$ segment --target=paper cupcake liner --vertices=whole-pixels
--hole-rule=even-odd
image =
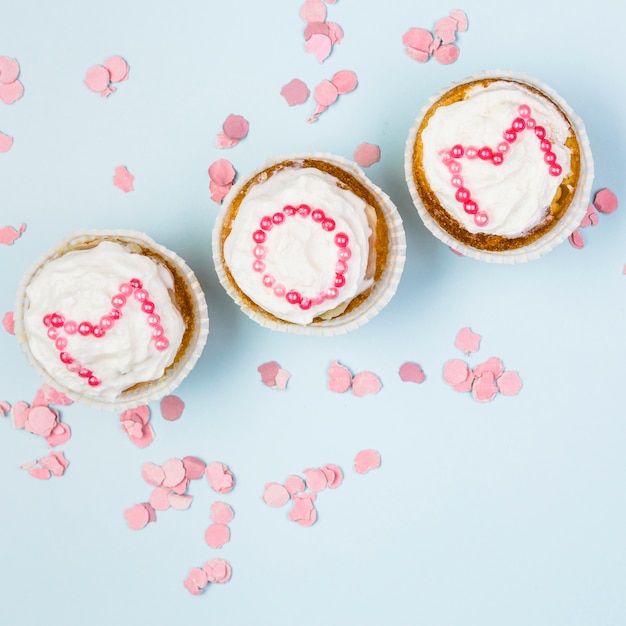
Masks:
[[[406,255],[406,241],[402,220],[396,207],[387,195],[371,181],[355,163],[337,155],[326,153],[299,153],[271,159],[244,179],[240,179],[233,187],[224,201],[216,218],[212,234],[213,259],[218,279],[228,294],[248,317],[262,326],[270,329],[289,333],[314,336],[327,336],[342,335],[358,328],[376,316],[389,303],[396,291],[403,271]],[[222,225],[230,204],[247,182],[266,169],[285,161],[295,161],[305,159],[314,159],[328,162],[345,170],[366,187],[375,195],[379,203],[387,225],[389,237],[389,245],[386,265],[380,277],[371,288],[370,293],[359,305],[335,318],[306,325],[278,321],[258,310],[251,308],[242,297],[229,278],[224,267],[221,250],[221,237]]]
[[[19,284],[14,304],[15,336],[20,346],[34,370],[49,384],[77,402],[100,410],[121,411],[154,402],[173,392],[187,376],[199,358],[207,341],[209,326],[208,308],[203,291],[194,273],[185,262],[176,253],[157,243],[144,233],[131,230],[101,230],[89,231],[85,230],[72,233],[51,250],[41,255],[24,274]],[[192,302],[194,318],[192,334],[187,343],[184,353],[177,356],[176,362],[168,368],[162,377],[154,381],[142,383],[138,388],[125,391],[117,400],[105,400],[82,394],[55,380],[31,352],[24,324],[24,313],[28,306],[26,291],[28,285],[39,273],[46,263],[62,256],[69,251],[97,241],[108,240],[124,243],[137,244],[152,251],[164,259],[176,269],[177,275],[185,281]]]
[[[410,194],[420,216],[428,230],[445,244],[462,255],[481,261],[506,264],[522,263],[537,259],[549,252],[568,238],[580,224],[586,212],[591,194],[594,175],[594,165],[589,141],[583,121],[554,89],[537,79],[526,74],[502,70],[492,70],[478,73],[447,86],[431,96],[423,106],[409,132],[405,147],[405,177]],[[526,246],[517,249],[502,251],[481,250],[467,245],[459,241],[442,228],[424,207],[414,182],[412,167],[413,150],[419,128],[426,113],[434,103],[452,88],[465,83],[486,78],[510,79],[527,84],[540,90],[557,104],[566,116],[575,132],[580,148],[580,177],[574,197],[566,212],[552,229],[542,237]]]

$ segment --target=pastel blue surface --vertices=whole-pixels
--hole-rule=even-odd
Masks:
[[[477,71],[498,68],[526,72],[555,88],[584,120],[595,157],[595,190],[607,187],[625,199],[626,91],[623,44],[626,5],[606,0],[593,2],[464,0],[470,28],[457,37],[461,53],[455,64],[415,63],[404,54],[401,35],[413,26],[429,29],[453,7],[441,2],[342,0],[328,6],[328,19],[341,25],[346,36],[322,65],[304,51],[300,1],[165,2],[2,0],[0,54],[19,59],[25,96],[11,106],[0,104],[0,130],[16,139],[11,151],[0,155],[0,226],[27,224],[27,231],[11,246],[0,246],[0,314],[11,310],[19,277],[33,260],[72,230],[87,228],[138,228],[181,255],[196,272],[209,302],[211,329],[204,355],[177,392],[187,405],[180,421],[167,423],[152,404],[155,443],[141,451],[121,432],[117,415],[74,406],[61,409],[73,437],[62,448],[71,464],[65,476],[40,483],[18,467],[47,453],[45,442],[0,420],[0,623],[13,626],[47,623],[74,625],[209,623],[227,625],[621,626],[626,623],[626,432],[624,404],[626,212],[599,216],[599,226],[582,231],[587,246],[577,251],[567,242],[540,260],[519,266],[490,265],[455,256],[424,228],[410,200],[403,173],[404,137],[423,103],[434,91]],[[397,203],[407,232],[407,264],[395,299],[375,320],[350,334],[335,338],[298,337],[262,329],[239,311],[218,283],[211,259],[210,234],[217,207],[209,198],[207,167],[218,158],[228,158],[242,177],[269,157],[300,151],[329,151],[349,158],[363,140],[380,145],[383,159],[365,172]],[[150,488],[139,475],[143,463],[187,455],[225,462],[238,479],[233,493],[217,497],[204,482],[191,485],[195,500],[188,511],[159,513],[157,522],[136,533],[126,527],[123,510],[149,497]],[[457,331],[467,325],[483,336],[480,351],[467,359],[473,365],[497,355],[525,381],[521,394],[480,404],[448,387],[441,376],[444,362],[463,355],[453,346]],[[343,467],[346,479],[339,489],[318,494],[318,523],[305,529],[287,520],[287,507],[273,510],[261,501],[264,484],[331,462]],[[312,87],[342,69],[355,70],[360,84],[311,125],[306,122],[315,104],[287,107],[279,89],[296,76]],[[40,385],[11,334],[0,332],[0,401],[31,401]],[[362,398],[327,391],[326,371],[335,358],[354,371],[374,370],[385,385],[379,394]],[[105,100],[83,84],[87,68],[117,53],[131,64],[130,78]],[[216,556],[231,560],[233,580],[193,598],[181,585],[189,570]],[[232,541],[218,551],[203,542],[211,503],[220,498],[233,506]],[[235,149],[217,150],[214,139],[228,113],[242,114],[250,123],[250,133]],[[285,392],[262,386],[256,367],[273,359],[293,374]],[[362,477],[351,469],[355,454],[366,447],[381,451],[381,468]],[[404,361],[420,362],[428,378],[421,386],[400,381],[397,370]],[[111,183],[117,165],[126,165],[135,176],[135,190],[125,195]]]

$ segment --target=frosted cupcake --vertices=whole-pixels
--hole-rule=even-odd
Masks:
[[[567,238],[579,224],[587,208],[593,176],[593,163],[584,125],[563,99],[550,88],[529,77],[503,72],[491,72],[462,81],[434,95],[422,109],[407,139],[405,158],[406,178],[412,198],[425,224],[437,237],[462,254],[484,260],[499,262],[522,262],[539,257]]]
[[[230,295],[248,316],[263,325],[282,331],[322,335],[345,333],[361,325],[378,313],[391,299],[396,290],[405,260],[405,239],[401,221],[396,208],[387,196],[367,178],[356,165],[342,158],[325,154],[287,156],[273,160],[233,188],[222,206],[213,230],[213,255],[219,279]]]
[[[120,410],[148,403],[164,396],[177,387],[195,364],[206,342],[208,331],[208,316],[205,298],[194,274],[181,258],[142,233],[121,230],[85,232],[71,236],[35,263],[21,281],[15,304],[16,336],[32,365],[52,386],[78,401],[103,409]]]

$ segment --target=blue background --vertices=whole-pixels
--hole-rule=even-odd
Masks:
[[[596,163],[594,191],[607,187],[624,199],[625,95],[623,37],[626,7],[608,0],[589,2],[464,0],[470,28],[458,36],[459,60],[445,67],[433,59],[420,66],[405,55],[401,36],[412,26],[430,29],[454,7],[438,2],[343,0],[328,6],[328,19],[341,25],[346,36],[323,64],[305,52],[299,2],[116,0],[106,2],[0,0],[0,53],[19,60],[25,97],[10,106],[0,104],[0,130],[16,138],[12,150],[0,156],[0,226],[27,224],[27,231],[11,246],[0,246],[0,312],[10,311],[20,275],[40,255],[73,229],[130,228],[141,230],[181,255],[196,272],[209,302],[211,328],[205,353],[177,392],[187,405],[180,421],[167,423],[152,404],[155,443],[139,451],[120,430],[118,416],[73,405],[61,411],[74,436],[62,448],[71,464],[65,476],[40,483],[18,467],[47,453],[46,443],[0,418],[0,623],[27,626],[49,619],[56,624],[169,624],[195,620],[224,624],[502,626],[610,626],[626,624],[626,430],[623,403],[624,372],[625,212],[599,216],[599,226],[583,230],[586,247],[577,251],[567,242],[540,260],[518,266],[491,265],[455,256],[423,227],[404,183],[403,155],[406,133],[426,98],[452,81],[494,67],[529,73],[554,87],[585,121]],[[404,220],[408,246],[406,267],[395,299],[376,319],[352,333],[338,338],[299,337],[262,329],[240,312],[218,283],[211,260],[210,237],[217,206],[209,197],[207,167],[218,158],[228,158],[242,177],[269,157],[299,151],[330,151],[349,158],[363,140],[380,145],[383,159],[365,172],[394,199]],[[225,462],[238,479],[233,493],[218,498],[204,482],[191,484],[195,501],[187,512],[166,511],[141,532],[128,530],[122,512],[134,503],[147,500],[150,489],[140,476],[141,464],[187,455]],[[473,365],[497,355],[525,381],[521,394],[480,404],[444,384],[441,367],[449,358],[464,357],[454,346],[455,333],[466,325],[483,336],[480,351],[467,359]],[[271,509],[261,501],[264,483],[331,462],[345,469],[344,485],[317,497],[318,522],[308,529],[287,521],[287,509]],[[355,70],[360,84],[310,125],[314,102],[288,108],[279,90],[296,76],[312,87],[341,69]],[[31,401],[41,384],[10,334],[0,331],[0,401]],[[353,371],[376,371],[385,386],[377,396],[337,395],[325,389],[328,366],[336,358]],[[130,77],[106,100],[83,85],[86,69],[117,53],[131,64]],[[231,560],[233,580],[193,598],[181,585],[189,569],[217,556]],[[215,551],[203,543],[211,502],[220,498],[235,509],[231,542]],[[214,139],[228,113],[241,114],[250,121],[250,133],[235,149],[217,150]],[[272,359],[293,374],[285,392],[264,387],[255,368]],[[351,469],[353,458],[364,447],[381,451],[381,468],[362,477]],[[421,386],[400,381],[397,368],[408,359],[421,364],[428,378]],[[125,195],[111,183],[117,165],[126,165],[135,176],[135,190]]]

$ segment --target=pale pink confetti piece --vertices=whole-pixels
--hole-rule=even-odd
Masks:
[[[134,190],[134,180],[135,178],[133,174],[131,174],[125,166],[119,166],[115,168],[115,173],[113,179],[114,185],[124,192],[126,193],[130,192]]]
[[[137,418],[129,420],[124,420],[120,422],[123,430],[130,437],[138,439],[143,436],[143,432],[144,426]]]
[[[294,475],[290,475],[284,482],[284,486],[290,495],[304,491],[306,487],[304,480],[300,476]]]
[[[320,115],[325,112],[328,108],[327,106],[323,106],[316,103],[316,107],[312,115],[307,120],[308,123],[311,123],[316,122]]]
[[[342,484],[343,480],[343,471],[337,465],[331,464],[325,464],[321,469],[324,473],[326,477],[327,483],[327,487],[330,489],[334,489],[338,487]]]
[[[383,386],[379,378],[373,372],[365,371],[357,374],[353,377],[352,384],[352,389],[355,396],[360,397],[370,394],[377,394]]]
[[[434,34],[438,36],[444,45],[449,44],[455,41],[458,22],[453,17],[449,16],[438,20],[434,28]]]
[[[283,86],[280,93],[281,95],[286,101],[289,106],[293,106],[303,104],[310,97],[310,91],[307,85],[300,79],[295,78]]]
[[[51,476],[51,472],[47,468],[39,467],[35,467],[27,471],[33,477],[40,480],[48,480]]]
[[[224,464],[217,462],[213,462],[206,466],[205,475],[211,488],[215,491],[222,494],[230,492],[234,486],[234,477],[232,473]]]
[[[456,61],[459,55],[460,51],[458,47],[455,44],[449,43],[447,44],[443,44],[435,49],[433,53],[434,58],[440,63],[445,65],[450,64]]]
[[[11,148],[14,142],[13,137],[4,133],[0,132],[0,153],[4,153],[8,152]]]
[[[15,332],[14,327],[15,329],[14,315],[11,310],[4,315],[2,320],[2,324],[5,330],[10,334],[14,334]]]
[[[468,27],[468,19],[466,14],[462,10],[456,9],[451,11],[450,10],[450,15],[456,22],[456,29],[460,32],[465,32]]]
[[[222,130],[228,138],[239,141],[246,137],[249,131],[249,122],[241,115],[230,114],[226,119],[223,124]]]
[[[270,387],[274,387],[276,383],[276,377],[280,369],[279,364],[275,361],[272,361],[261,364],[257,369],[261,376],[262,383]]]
[[[582,249],[585,244],[583,236],[579,228],[576,228],[568,238],[569,241],[572,246],[577,249]]]
[[[521,390],[523,383],[519,375],[516,371],[506,371],[496,380],[496,384],[501,394],[507,396],[512,396],[517,394]]]
[[[426,63],[430,57],[430,53],[419,50],[412,48],[406,48],[405,53],[412,59],[417,62],[422,63]]]
[[[120,420],[132,420],[134,416],[140,423],[144,425],[148,424],[150,417],[150,410],[148,405],[140,405],[140,406],[124,411],[120,416]]]
[[[37,460],[33,460],[25,463],[20,466],[20,470],[28,470],[36,466],[38,462]]]
[[[176,458],[171,458],[164,462],[161,467],[164,473],[164,478],[162,483],[164,487],[172,487],[178,484],[185,479],[186,471],[181,459]]]
[[[211,200],[218,204],[221,204],[230,191],[233,185],[232,183],[225,185],[219,185],[210,180],[209,189],[211,193]]]
[[[216,185],[221,187],[230,185],[235,180],[236,172],[232,164],[227,159],[218,159],[209,166],[208,173],[210,178]]]
[[[192,568],[183,583],[184,587],[193,595],[201,595],[204,589],[207,585],[209,581],[207,573],[203,570],[199,568]]]
[[[228,137],[224,132],[220,132],[217,136],[216,141],[216,147],[222,149],[232,148],[238,144],[239,140]]]
[[[17,230],[11,226],[7,226],[0,228],[0,244],[12,245],[16,239],[18,239],[22,233],[26,230],[26,225],[23,223],[19,230]]]
[[[230,542],[230,530],[227,524],[212,523],[207,529],[205,533],[205,540],[209,547],[217,549],[221,548],[226,543]]]
[[[189,483],[189,479],[188,478],[184,478],[181,482],[176,485],[170,487],[171,491],[175,493],[180,495],[185,494],[188,488]]]
[[[355,161],[362,167],[368,167],[380,161],[381,154],[379,145],[363,142],[355,149],[353,156]]]
[[[333,45],[341,43],[342,39],[343,39],[344,35],[342,28],[337,24],[333,22],[326,22],[328,29],[328,35],[330,38]]]
[[[616,195],[608,189],[602,189],[596,193],[593,203],[596,209],[601,213],[608,214],[613,213],[618,207],[618,200]]]
[[[402,43],[407,47],[421,52],[428,53],[433,40],[433,36],[431,32],[425,29],[412,27],[402,36]]]
[[[150,513],[148,509],[148,505],[144,503],[140,503],[134,505],[126,510],[124,513],[124,517],[128,525],[131,530],[139,530],[145,527],[150,521]]]
[[[160,511],[164,511],[170,508],[171,504],[170,503],[169,496],[171,492],[168,488],[160,486],[153,489],[150,495],[149,502],[152,507],[156,510]]]
[[[84,80],[85,84],[91,91],[101,93],[107,90],[111,79],[109,70],[105,67],[101,65],[94,65],[88,69]]]
[[[409,383],[414,383],[421,385],[426,380],[426,376],[424,375],[424,371],[418,363],[413,363],[412,361],[408,361],[400,366],[398,373],[402,382]]]
[[[39,462],[41,466],[49,470],[53,476],[59,477],[63,475],[69,464],[62,451],[60,452],[52,453],[49,455],[40,459]]]
[[[121,57],[116,55],[108,58],[103,64],[103,65],[109,72],[111,82],[122,82],[128,78],[129,68],[128,63]]]
[[[212,559],[203,565],[202,568],[207,574],[209,582],[220,584],[223,584],[229,581],[231,577],[232,571],[229,561],[222,559]]]
[[[314,97],[317,104],[321,106],[328,107],[336,101],[339,94],[335,85],[331,82],[327,80],[323,80],[314,88]]]
[[[336,88],[339,94],[342,95],[348,93],[357,87],[358,82],[356,74],[350,70],[340,70],[333,75],[331,81]]]
[[[232,508],[228,504],[224,502],[217,501],[212,503],[211,508],[211,517],[212,521],[218,524],[229,524],[234,518],[234,512]]]
[[[451,359],[444,364],[443,373],[444,381],[451,385],[457,385],[466,381],[471,374],[471,371],[467,363],[459,359]]]
[[[17,80],[7,84],[0,84],[0,100],[6,104],[10,105],[17,101],[23,96],[24,90],[22,83],[18,80]]]
[[[306,484],[309,490],[315,493],[323,491],[327,486],[327,478],[322,469],[316,468],[310,468],[303,471],[305,476]]]
[[[153,486],[162,486],[165,476],[164,469],[160,466],[151,462],[147,462],[143,464],[141,471],[141,475],[145,482]]]
[[[479,402],[487,402],[492,400],[496,395],[498,391],[498,388],[495,383],[495,377],[492,372],[486,370],[483,374],[475,379],[471,389],[472,397]]]
[[[303,21],[307,23],[316,22],[324,22],[326,19],[327,12],[325,4],[320,0],[307,0],[300,10],[300,16]]]
[[[46,439],[49,448],[50,448],[65,444],[71,437],[71,431],[68,425],[63,423],[58,423],[53,429],[50,435],[46,437]]]
[[[354,459],[354,468],[357,473],[364,474],[379,467],[381,463],[380,453],[372,449],[367,449],[359,452]]]
[[[4,56],[0,56],[0,83],[5,84],[14,82],[18,78],[20,70],[18,60]]]
[[[272,507],[281,507],[289,501],[290,497],[290,492],[284,485],[274,482],[270,482],[265,485],[262,498],[264,503]],[[296,490],[299,491],[304,490],[304,483],[302,483],[302,488]]]
[[[45,437],[50,435],[58,422],[58,413],[46,406],[34,406],[29,409],[27,420],[24,427],[28,432]]]
[[[592,226],[596,226],[598,223],[598,214],[593,204],[588,204],[585,215],[582,219],[579,226],[581,228],[586,228]]]
[[[458,331],[455,341],[455,347],[463,352],[467,355],[478,350],[479,348],[482,337],[478,334],[473,332],[468,326]]]
[[[140,436],[134,436],[131,434],[129,434],[129,438],[132,443],[139,448],[142,449],[150,445],[154,441],[155,435],[152,426],[148,424],[142,427],[142,431]]]
[[[332,362],[328,372],[328,390],[338,393],[343,393],[349,390],[352,384],[352,375],[348,369],[335,360]]]
[[[438,37],[434,39],[433,40],[433,41],[429,47],[428,51],[431,56],[442,44],[442,40]]]
[[[316,495],[312,493],[300,493],[292,495],[293,507],[288,514],[288,518],[302,526],[307,527],[312,526],[315,522],[317,518],[317,512],[314,505]]]
[[[20,429],[24,428],[28,419],[28,415],[30,410],[30,406],[26,402],[22,401],[18,401],[18,402],[14,404],[11,410],[12,425],[16,429]]]
[[[168,421],[177,421],[181,416],[185,406],[184,402],[177,396],[173,395],[167,395],[160,401],[160,409],[163,418]]]
[[[8,415],[11,409],[11,405],[8,402],[4,401],[0,401],[0,410],[3,414],[4,416]]]
[[[473,385],[475,380],[475,377],[471,369],[468,376],[466,380],[460,383],[452,385],[453,390],[459,393],[463,393],[471,391]]]
[[[64,406],[68,406],[72,404],[73,400],[63,393],[58,391],[48,384],[46,382],[38,391],[32,404],[35,405],[46,405],[51,404]]]
[[[475,377],[479,377],[486,372],[491,372],[494,376],[494,378],[498,378],[504,371],[504,366],[500,358],[494,357],[490,357],[489,359],[473,368],[473,373]]]
[[[305,42],[305,52],[313,54],[319,63],[323,63],[325,59],[329,56],[332,50],[332,41],[328,35],[314,33]]]
[[[191,480],[196,480],[201,478],[205,475],[206,465],[201,459],[191,456],[185,456],[182,460],[186,473],[186,477]]]
[[[182,494],[170,492],[168,496],[168,500],[171,506],[175,510],[186,510],[190,507],[193,500],[193,496],[186,494]]]
[[[276,377],[275,386],[274,388],[278,390],[285,390],[288,382],[291,376],[290,372],[287,371],[281,368],[278,373]]]

